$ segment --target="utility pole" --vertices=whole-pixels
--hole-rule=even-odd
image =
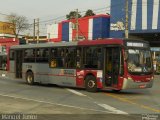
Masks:
[[[36,22],[34,18],[33,29],[33,41],[35,41],[35,26]]]
[[[129,16],[128,13],[128,4],[129,4],[128,0],[125,0],[125,38],[128,38],[129,33],[128,24],[129,17],[127,16]]]
[[[78,17],[78,9],[76,9],[76,16],[75,14],[76,18],[76,39],[74,40],[78,41],[79,32],[79,28]]]
[[[37,29],[37,43],[39,43],[39,18],[37,18],[37,25],[36,23]]]
[[[48,42],[50,42],[50,33],[48,33]]]

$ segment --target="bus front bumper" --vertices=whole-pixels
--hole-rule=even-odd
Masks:
[[[147,82],[134,82],[134,80],[130,79],[128,79],[124,78],[123,85],[122,89],[137,89],[150,88],[153,86],[153,82],[154,80],[153,79]]]

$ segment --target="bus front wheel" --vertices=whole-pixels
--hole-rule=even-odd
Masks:
[[[86,77],[85,82],[85,87],[87,91],[92,92],[96,92],[97,90],[97,82],[95,77],[91,75],[90,75]]]
[[[33,72],[30,72],[30,71],[26,73],[26,81],[29,85],[33,85],[34,83],[34,77]]]

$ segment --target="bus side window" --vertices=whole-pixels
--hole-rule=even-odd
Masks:
[[[82,59],[81,61],[82,57],[82,53],[81,55],[82,51],[81,48],[77,48],[76,53],[76,67],[79,68],[81,67],[81,65]]]
[[[57,56],[58,63],[58,67],[64,67],[65,64],[64,61],[65,63],[64,58],[65,56],[64,55],[65,53],[63,52],[65,52],[63,48],[59,48],[58,51],[58,58]]]
[[[48,62],[48,49],[41,48],[43,49],[37,49],[36,54],[36,62]]]
[[[76,68],[76,58],[75,60],[76,53],[76,49],[74,48],[67,48],[66,53],[66,58],[65,56],[66,62],[66,67],[69,68]]]
[[[91,48],[84,48],[84,55],[85,53],[84,62],[84,67],[87,68],[92,68],[92,60],[91,56],[92,56],[91,52]]]
[[[57,48],[53,48],[52,47],[51,52],[50,56],[51,54],[50,61],[50,67],[52,68],[56,68],[57,66],[57,59],[56,61],[57,53]]]
[[[36,53],[35,49],[26,49],[24,52],[24,62],[35,62]]]
[[[64,53],[64,49],[62,48],[55,48],[51,49],[51,56],[50,67],[56,68],[54,67],[59,68],[60,68],[64,67],[64,63],[65,65],[64,60],[64,56],[65,58]]]
[[[102,49],[101,48],[97,48],[97,65],[98,69],[102,69],[103,61],[102,53]]]
[[[84,48],[84,68],[100,69],[101,69],[102,65],[101,61],[102,63],[102,52],[101,48],[97,47],[88,47]]]
[[[43,61],[48,62],[49,58],[48,55],[49,57],[49,50],[48,49],[44,49],[42,56],[43,56]]]

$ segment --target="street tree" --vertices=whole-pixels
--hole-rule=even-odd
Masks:
[[[94,10],[88,9],[85,14],[84,17],[90,16],[94,16],[96,14],[92,11]]]
[[[12,13],[6,17],[7,22],[12,23],[12,27],[11,25],[10,28],[13,32],[16,38],[18,38],[19,33],[24,31],[28,29],[29,28],[29,24],[27,18],[25,16],[21,16],[14,13]]]
[[[68,20],[73,19],[77,18],[76,17],[76,13],[77,15],[76,11],[71,11],[70,13],[66,15],[66,17]],[[78,12],[78,18],[82,17]]]

